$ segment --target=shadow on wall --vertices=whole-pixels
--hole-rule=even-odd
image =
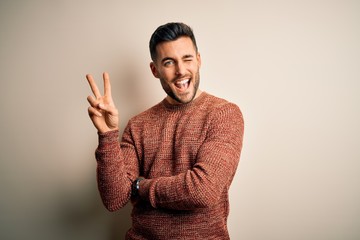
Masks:
[[[115,212],[109,212],[102,204],[95,181],[91,181],[91,184],[87,184],[90,189],[76,193],[72,193],[69,199],[69,192],[63,196],[62,199],[67,199],[61,201],[58,214],[61,216],[60,225],[66,229],[61,235],[65,234],[72,239],[98,239],[113,240],[124,239],[124,236],[131,226],[131,214],[132,206],[130,202],[123,208]]]
[[[136,59],[133,55],[125,53],[121,59],[115,59],[112,61],[115,65],[111,67],[116,71],[111,73],[112,95],[115,103],[119,111],[120,117],[120,129],[124,129],[130,118],[142,112],[162,100],[164,95],[160,82],[154,78],[150,70],[149,63],[145,60],[143,60],[143,56],[139,57],[141,60]],[[126,61],[122,60],[126,58]]]
[[[110,232],[109,240],[115,240],[124,239],[126,232],[130,229],[131,225],[131,213],[132,207],[131,203],[128,203],[124,208],[120,210],[113,214],[111,218],[110,229],[109,228]]]

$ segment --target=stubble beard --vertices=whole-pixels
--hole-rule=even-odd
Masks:
[[[186,104],[191,102],[195,97],[197,93],[199,87],[200,79],[200,75],[199,70],[198,70],[195,75],[195,79],[193,87],[193,90],[191,98],[188,100],[183,100],[173,91],[169,85],[165,80],[161,78],[160,81],[163,89],[169,97],[176,101],[177,103],[182,104]]]

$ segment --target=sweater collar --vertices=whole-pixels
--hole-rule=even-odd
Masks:
[[[167,98],[163,99],[163,101],[162,102],[166,109],[173,110],[184,110],[189,108],[193,106],[195,106],[199,103],[203,102],[206,97],[207,95],[208,97],[208,92],[207,94],[204,90],[199,96],[190,102],[185,104],[174,105],[169,103],[166,99]]]

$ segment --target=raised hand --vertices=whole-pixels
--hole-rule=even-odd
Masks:
[[[87,99],[90,104],[88,111],[90,117],[94,125],[100,133],[103,133],[114,130],[117,130],[119,125],[119,120],[118,111],[113,101],[111,93],[111,87],[108,73],[103,73],[104,89],[104,95],[102,96],[93,78],[90,74],[87,74],[86,77],[88,81],[94,96],[88,96]]]

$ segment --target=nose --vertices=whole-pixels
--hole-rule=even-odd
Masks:
[[[176,70],[175,74],[178,76],[181,76],[185,74],[185,66],[180,62],[179,61],[176,65]]]

